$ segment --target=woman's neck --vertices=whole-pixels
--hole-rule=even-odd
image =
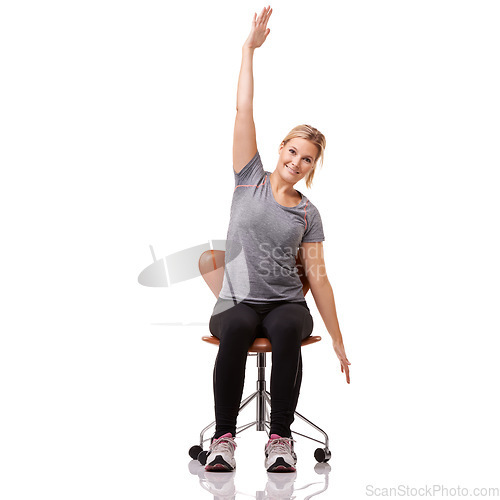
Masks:
[[[296,197],[298,193],[294,188],[294,184],[284,181],[276,170],[270,174],[270,178],[271,186],[276,194],[280,196],[289,197]]]

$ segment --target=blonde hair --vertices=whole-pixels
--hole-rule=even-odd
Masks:
[[[308,140],[318,147],[318,155],[314,162],[313,167],[305,178],[306,185],[308,189],[311,187],[316,167],[319,161],[321,161],[321,167],[323,164],[323,160],[324,150],[326,146],[326,138],[320,131],[309,125],[303,124],[295,127],[289,132],[283,140],[281,144],[286,145],[288,141],[294,138],[302,138]]]

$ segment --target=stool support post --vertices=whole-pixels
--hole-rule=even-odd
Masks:
[[[257,368],[258,372],[257,387],[257,393],[258,393],[256,401],[257,402],[256,409],[256,431],[266,431],[265,423],[266,399],[265,400],[266,386],[265,374],[266,360],[266,353],[257,353]]]

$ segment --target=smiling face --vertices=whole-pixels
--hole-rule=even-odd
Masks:
[[[288,141],[286,145],[281,145],[279,149],[279,159],[277,169],[280,176],[284,181],[294,184],[306,176],[313,167],[318,153],[318,149],[316,145],[306,139],[300,138],[293,138]]]

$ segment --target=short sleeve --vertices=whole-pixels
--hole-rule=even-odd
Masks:
[[[243,168],[240,172],[236,173],[233,168],[235,179],[235,186],[242,185],[256,185],[260,183],[265,174],[262,162],[260,156],[259,152],[257,151],[253,158]]]
[[[310,205],[306,213],[306,228],[301,242],[320,242],[325,240],[322,222],[320,214],[316,207],[314,205]]]

